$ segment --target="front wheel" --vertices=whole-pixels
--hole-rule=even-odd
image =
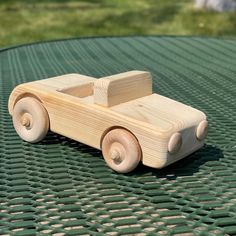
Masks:
[[[105,136],[102,142],[102,152],[105,160],[108,166],[117,172],[122,173],[127,173],[135,169],[139,163],[141,159],[142,153],[141,148],[137,140],[132,133],[124,129],[118,128],[108,132]]]
[[[48,131],[49,127],[49,119],[48,114],[46,110],[42,104],[37,99],[30,97],[26,97],[21,99],[15,104],[15,106],[13,110],[13,124],[16,131],[20,137],[24,140],[28,142],[35,143],[41,141],[46,135]]]

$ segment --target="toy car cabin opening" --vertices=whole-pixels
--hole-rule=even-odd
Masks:
[[[107,164],[115,171],[125,173],[132,171],[140,161],[145,165],[155,168],[162,168],[179,160],[202,147],[208,130],[208,123],[204,113],[191,107],[152,92],[152,78],[150,72],[138,71],[132,71],[98,79],[78,74],[70,74],[23,84],[16,87],[11,94],[9,100],[9,112],[12,116],[15,130],[23,140],[34,143],[43,139],[49,130],[91,146],[101,150]]]

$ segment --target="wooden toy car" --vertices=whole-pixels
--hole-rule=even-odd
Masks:
[[[12,116],[15,129],[18,134],[23,140],[34,143],[43,139],[49,130],[101,150],[107,164],[115,171],[125,173],[132,171],[140,161],[147,166],[157,168],[162,168],[183,158],[203,146],[203,141],[207,134],[208,124],[204,113],[191,107],[152,92],[152,80],[150,72],[136,71],[128,72],[98,79],[78,74],[70,74],[23,84],[16,87],[11,94],[9,100],[9,112]]]

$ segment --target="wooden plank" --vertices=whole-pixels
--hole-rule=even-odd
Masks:
[[[68,74],[60,76],[59,76],[41,80],[37,81],[36,82],[50,87],[56,89],[54,90],[58,90],[69,89],[69,88],[81,85],[86,84],[89,82],[94,82],[92,81],[97,80],[95,78],[83,75],[77,74]]]
[[[173,133],[173,131],[178,130],[185,128],[191,127],[198,124],[202,120],[207,119],[204,113],[196,109],[179,102],[157,94],[153,94],[148,96],[147,96],[124,103],[111,107],[110,109],[126,116],[131,117],[137,120],[145,122],[152,125],[161,132],[168,132]]]
[[[102,78],[94,82],[94,101],[95,103],[105,107],[109,107],[141,97],[146,96],[152,94],[152,78],[150,72],[138,71],[131,71],[115,75]]]

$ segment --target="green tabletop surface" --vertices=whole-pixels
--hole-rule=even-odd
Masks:
[[[115,37],[74,39],[39,43],[4,49],[0,50],[0,220],[0,235],[166,235],[236,235],[236,40],[192,37],[149,37]],[[192,106],[206,113],[210,124],[209,134],[203,148],[180,161],[161,170],[154,169],[140,165],[131,174],[117,174],[107,167],[100,151],[65,137],[49,132],[46,138],[38,144],[32,144],[22,141],[15,132],[7,107],[8,97],[14,87],[18,84],[69,73],[78,73],[98,77],[110,75],[131,70],[147,70],[153,74],[153,88],[155,92]]]

